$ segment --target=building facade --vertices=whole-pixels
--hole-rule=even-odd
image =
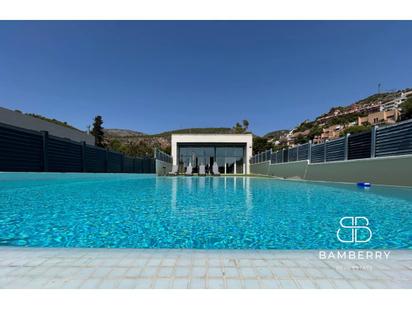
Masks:
[[[381,103],[380,111],[389,111],[395,109],[400,109],[400,105],[406,101],[409,97],[412,97],[412,91],[407,91],[405,92],[401,92],[401,94],[397,97],[395,98]]]
[[[323,131],[321,135],[321,140],[323,141],[328,140],[332,140],[340,137],[341,132],[346,128],[344,125],[333,125],[326,128],[323,128]]]
[[[171,148],[174,165],[178,165],[180,171],[184,171],[189,164],[193,167],[195,173],[198,172],[199,165],[205,165],[207,171],[211,170],[212,165],[216,162],[219,168],[220,173],[225,174],[247,174],[250,172],[249,161],[252,156],[252,147],[253,135],[249,134],[172,134],[171,141]]]
[[[45,131],[49,132],[49,134],[57,137],[69,139],[78,142],[85,142],[86,144],[93,145],[95,144],[94,136],[85,132],[72,128],[67,127],[57,124],[15,111],[0,107],[0,123],[2,123],[20,128],[32,130],[37,131]]]
[[[368,114],[367,116],[363,117],[358,117],[358,125],[364,125],[391,124],[396,123],[399,118],[400,114],[399,110],[395,109],[384,111]]]

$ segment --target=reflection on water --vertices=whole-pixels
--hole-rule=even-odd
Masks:
[[[11,246],[58,247],[166,248],[241,249],[361,249],[365,248],[412,249],[412,189],[374,186],[369,190],[359,189],[356,185],[319,183],[236,176],[207,177],[158,177],[151,175],[117,174],[12,174],[0,174],[0,245]],[[369,243],[350,245],[340,243],[336,237],[339,221],[343,216],[364,216],[369,219],[373,237]]]

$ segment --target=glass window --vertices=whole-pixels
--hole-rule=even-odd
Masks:
[[[224,173],[226,169],[226,173],[243,173],[244,151],[244,147],[240,146],[205,146],[179,145],[178,151],[179,163],[182,169],[186,168],[190,162],[194,169],[194,172],[197,172],[198,167],[205,164],[206,170],[210,170],[214,162],[218,164],[220,173]],[[236,172],[235,169],[235,162],[236,164]]]

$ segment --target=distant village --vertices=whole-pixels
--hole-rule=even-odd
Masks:
[[[400,120],[401,110],[401,104],[412,97],[412,89],[407,89],[400,91],[375,95],[345,107],[337,107],[333,108],[327,113],[320,116],[313,121],[305,121],[295,128],[277,138],[270,138],[268,142],[278,148],[292,147],[296,145],[305,143],[310,140],[315,144],[339,138],[349,132],[354,132],[368,130],[371,126],[380,125],[393,124]]]

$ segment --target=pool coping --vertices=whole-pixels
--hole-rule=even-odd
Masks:
[[[377,259],[372,260],[320,259],[318,250],[212,250],[190,249],[128,249],[42,248],[0,247],[0,288],[217,288],[221,289],[226,288],[331,288],[335,289],[346,288],[412,288],[412,250],[390,250],[389,260]],[[328,253],[337,253],[337,250],[327,250]],[[374,252],[381,250],[368,250]]]

